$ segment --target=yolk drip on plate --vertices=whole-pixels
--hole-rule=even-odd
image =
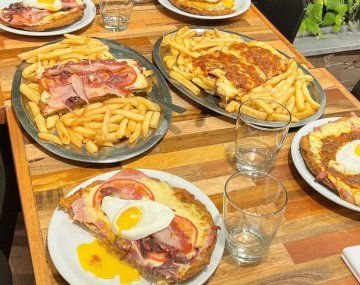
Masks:
[[[103,245],[96,240],[90,243],[80,244],[77,248],[78,257],[81,265],[85,271],[91,272],[93,274],[97,277],[107,279],[111,279],[117,276],[121,277],[120,278],[121,284],[130,284],[134,281],[140,280],[140,276],[138,271],[127,263],[120,260],[114,253],[109,253]]]

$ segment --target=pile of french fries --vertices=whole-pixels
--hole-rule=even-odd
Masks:
[[[267,81],[262,85],[254,88],[247,94],[241,94],[228,101],[225,110],[230,113],[237,112],[241,103],[249,99],[258,99],[255,105],[251,108],[247,109],[247,115],[263,120],[280,121],[288,121],[289,118],[283,108],[279,107],[275,102],[277,102],[285,106],[291,113],[292,122],[296,122],[312,115],[320,108],[320,104],[313,99],[309,93],[308,84],[313,83],[313,77],[309,75],[305,75],[302,70],[298,67],[296,62],[291,60],[289,63],[289,69],[284,73],[274,77]],[[205,30],[201,35],[185,26],[175,33],[164,36],[162,44],[169,52],[165,54],[162,59],[169,71],[170,77],[177,81],[196,95],[200,95],[202,89],[216,95],[216,89],[217,77],[212,75],[204,76],[200,70],[193,66],[193,59],[223,49],[235,42],[245,42],[238,35],[234,34],[221,32],[216,29],[212,30]]]
[[[78,62],[84,59],[89,59],[93,60],[100,59],[111,59],[115,57],[109,52],[109,47],[99,40],[86,36],[80,36],[68,34],[65,34],[65,39],[57,43],[48,45],[26,52],[19,54],[18,58],[25,61],[30,64],[23,71],[22,76],[26,79],[32,81],[35,79],[40,77],[43,70],[45,68],[65,63],[69,61]]]
[[[54,114],[45,118],[40,111],[39,105],[41,93],[41,87],[32,80],[38,76],[39,68],[48,67],[70,61],[79,61],[85,59],[106,59],[113,58],[108,51],[108,47],[100,41],[83,36],[65,35],[66,39],[58,43],[46,46],[20,54],[19,58],[31,63],[23,72],[24,81],[20,86],[21,93],[29,99],[28,106],[33,116],[38,132],[39,139],[61,145],[71,145],[80,150],[84,146],[89,153],[97,153],[100,147],[110,147],[126,138],[129,143],[134,143],[141,137],[146,137],[151,129],[157,128],[161,115],[161,106],[143,97],[131,95],[125,98],[111,98],[104,101],[90,104],[82,108],[78,108],[65,114]]]

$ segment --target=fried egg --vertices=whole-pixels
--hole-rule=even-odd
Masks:
[[[125,239],[130,240],[137,240],[148,236],[169,226],[175,215],[174,211],[164,205],[147,199],[137,200],[125,200],[109,196],[107,196],[102,199],[101,209],[109,219],[112,230],[115,234],[120,236]]]
[[[53,11],[58,11],[62,9],[62,4],[61,0],[24,0],[23,3],[25,6],[39,9],[43,9]]]
[[[329,165],[339,171],[345,174],[360,174],[360,140],[355,140],[344,144],[341,148],[339,148],[336,154],[335,161],[330,161]]]

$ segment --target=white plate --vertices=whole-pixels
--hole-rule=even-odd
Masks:
[[[212,20],[225,19],[235,17],[243,13],[249,9],[251,2],[251,0],[235,0],[235,12],[231,13],[231,14],[215,16],[205,16],[189,13],[180,9],[179,9],[170,3],[169,0],[158,0],[161,5],[175,13],[192,18],[199,19],[208,20]]]
[[[62,35],[66,33],[71,33],[80,29],[88,25],[95,18],[96,14],[96,8],[92,0],[82,0],[87,4],[85,9],[83,18],[76,22],[70,25],[63,27],[56,28],[49,31],[38,32],[28,31],[10,27],[2,24],[0,24],[0,29],[16,34],[24,35],[29,36],[47,36]],[[8,7],[12,3],[18,2],[22,0],[0,0],[0,9]]]
[[[357,206],[342,199],[336,194],[328,188],[322,184],[315,181],[315,177],[313,175],[308,169],[304,160],[301,155],[299,143],[301,138],[309,133],[313,131],[314,128],[332,121],[339,119],[339,117],[334,117],[332,118],[326,118],[311,122],[303,127],[297,132],[292,141],[291,148],[291,155],[296,168],[304,180],[314,189],[322,195],[335,203],[355,211],[360,212],[360,207]]]
[[[56,268],[66,281],[71,284],[82,285],[119,285],[119,277],[109,280],[97,278],[92,274],[84,271],[78,261],[76,249],[79,244],[91,242],[95,238],[81,227],[72,222],[66,213],[56,208],[51,219],[48,230],[48,247],[51,258]],[[210,264],[195,276],[182,284],[191,285],[198,285],[202,284],[210,277],[217,267],[222,257],[225,243],[224,234],[225,231],[221,216],[217,209],[208,196],[193,184],[177,176],[167,173],[153,170],[139,169],[147,175],[167,182],[173,186],[185,189],[196,197],[199,201],[203,203],[211,214],[215,224],[222,228],[218,232],[218,237],[216,245],[212,254]],[[79,189],[88,185],[97,180],[106,180],[119,171],[112,171],[92,178],[75,187],[68,195],[70,195]],[[133,285],[144,284],[153,284],[143,278],[141,281],[134,282]]]

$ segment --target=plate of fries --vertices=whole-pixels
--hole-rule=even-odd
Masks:
[[[151,98],[157,98],[170,105],[172,101],[169,89],[165,80],[161,74],[152,63],[139,53],[114,41],[66,34],[65,39],[54,41],[37,49],[20,54],[19,58],[24,60],[20,65],[15,73],[12,87],[12,105],[21,124],[28,134],[37,142],[47,150],[67,159],[84,162],[97,163],[112,163],[122,161],[137,156],[153,147],[165,134],[171,120],[171,110],[153,102]],[[39,85],[32,80],[39,70],[38,68],[45,68],[65,63],[69,61],[78,62],[84,59],[94,60],[101,59],[113,59],[115,58],[135,60],[148,74],[147,79],[152,86],[145,92],[130,94],[125,97],[115,97],[107,98],[103,101],[91,102],[83,106],[77,107],[70,112],[51,114],[45,118],[40,111],[39,100],[41,95],[39,91]]]
[[[236,120],[240,104],[249,99],[259,99],[259,104],[247,114],[258,120],[263,120],[270,126],[276,121],[288,120],[275,107],[275,101],[287,107],[291,113],[292,121],[289,127],[298,127],[321,117],[325,109],[326,99],[323,89],[317,80],[312,76],[308,70],[279,51],[265,43],[253,40],[243,35],[233,32],[204,27],[190,27],[185,26],[178,31],[169,33],[158,39],[154,46],[153,55],[156,65],[169,82],[177,89],[185,95],[201,105],[217,113]],[[217,70],[216,74],[207,74],[199,72],[199,68],[195,65],[196,59],[202,56],[225,50],[233,43],[238,43],[250,45],[264,46],[288,64],[285,71],[268,79],[262,84],[251,89],[246,93],[240,95],[227,79],[222,70]],[[218,94],[219,86],[226,95],[226,101]]]

